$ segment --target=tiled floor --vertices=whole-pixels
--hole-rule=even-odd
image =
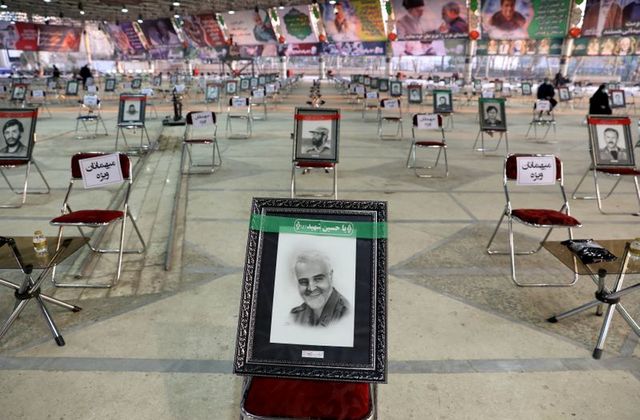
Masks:
[[[477,132],[476,107],[458,105],[454,129],[446,133],[449,149],[450,176],[446,179],[420,179],[404,166],[409,146],[410,121],[406,117],[404,141],[379,141],[374,120],[362,121],[361,114],[329,85],[322,85],[327,105],[342,109],[339,174],[339,198],[389,201],[389,382],[379,387],[379,419],[551,419],[640,418],[640,345],[630,328],[616,314],[602,361],[590,358],[602,319],[587,313],[552,325],[544,319],[593,298],[594,283],[583,277],[574,288],[522,289],[511,284],[508,256],[489,256],[483,251],[504,204],[501,176],[504,148],[486,156],[471,149]],[[144,256],[126,256],[121,282],[113,289],[55,289],[46,283],[46,292],[84,307],[78,314],[51,308],[68,344],[57,348],[33,303],[0,342],[0,418],[157,419],[223,419],[239,417],[241,379],[231,373],[251,197],[287,197],[289,193],[293,106],[303,103],[308,84],[303,84],[270,112],[268,121],[255,121],[254,136],[248,140],[226,139],[222,113],[219,135],[223,164],[216,174],[179,177],[181,128],[162,127],[158,119],[147,122],[152,139],[160,138],[159,150],[135,161],[137,165],[132,207],[149,248]],[[114,148],[116,103],[106,100],[104,116],[111,135],[94,139],[74,139],[76,107],[52,106],[54,118],[39,121],[35,156],[54,190],[47,196],[30,196],[22,210],[0,209],[1,235],[25,236],[40,228],[50,235],[57,233],[47,222],[59,212],[68,180],[69,156],[76,151],[110,151]],[[524,139],[530,117],[530,99],[513,98],[508,101],[510,151],[556,153],[564,160],[567,190],[569,194],[588,165],[587,128],[581,124],[586,108],[558,110],[557,142],[540,142]],[[584,238],[628,238],[640,236],[639,218],[628,214],[639,208],[630,182],[624,182],[610,207],[627,214],[601,215],[592,201],[571,201],[572,213],[585,224],[575,235]],[[110,281],[116,263],[112,257],[91,261],[81,253],[62,270],[71,281]],[[518,266],[523,279],[564,280],[571,273],[546,253],[522,259]],[[541,206],[555,205],[548,190],[515,193],[514,198]],[[175,200],[179,200],[171,270],[165,270],[169,228]],[[313,172],[300,178],[304,186],[330,186],[328,174]],[[0,289],[0,317],[5,318],[14,303],[11,291]],[[628,310],[640,319],[640,293],[623,299]],[[108,205],[115,195],[93,193],[84,203]],[[518,228],[518,240],[527,242],[538,232]],[[158,104],[161,116],[170,112],[170,104]],[[185,110],[203,107],[192,97]],[[0,185],[2,197],[13,199],[4,185]],[[2,278],[17,279],[14,273],[3,271]],[[564,232],[554,232],[552,239],[563,238]],[[84,269],[84,279],[73,278]]]

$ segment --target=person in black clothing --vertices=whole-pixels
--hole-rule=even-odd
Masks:
[[[545,78],[542,84],[539,85],[537,92],[537,99],[542,100],[546,100],[550,102],[550,108],[549,112],[557,105],[557,101],[554,99],[555,93],[554,87],[549,83],[549,79]]]
[[[53,70],[52,75],[54,79],[59,79],[61,75],[61,73],[60,71],[54,63],[53,68]]]
[[[82,79],[83,87],[84,88],[86,88],[87,78],[92,78],[92,74],[90,68],[89,70],[88,64],[85,64],[80,70],[79,74]]]
[[[612,115],[612,110],[609,104],[609,98],[607,93],[605,84],[601,84],[594,94],[592,96],[589,101],[590,104],[589,109],[589,114]]]

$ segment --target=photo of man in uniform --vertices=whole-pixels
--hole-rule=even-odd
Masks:
[[[306,153],[314,155],[323,154],[329,154],[331,151],[331,146],[329,138],[329,129],[324,127],[318,127],[309,131],[312,135],[311,142],[311,147],[306,149],[305,152]]]
[[[141,117],[140,112],[140,101],[126,101],[123,108],[123,121],[140,121]]]
[[[617,129],[610,127],[603,129],[602,138],[599,138],[600,145],[605,144],[599,150],[599,163],[623,163],[628,162],[629,158],[627,150],[619,144],[620,134]]]
[[[503,118],[500,112],[498,105],[490,104],[484,104],[483,121],[483,128],[488,130],[497,129],[504,129],[504,123]]]
[[[436,97],[436,112],[450,112],[451,110],[448,94],[437,94]]]
[[[409,90],[409,98],[410,102],[414,103],[418,103],[421,102],[421,94],[420,89],[414,88]]]
[[[2,130],[5,146],[0,149],[0,155],[5,156],[27,156],[28,147],[22,141],[22,136],[24,132],[24,127],[21,121],[14,119],[9,119],[3,126]]]

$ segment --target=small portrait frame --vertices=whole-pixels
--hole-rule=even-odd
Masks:
[[[26,95],[28,87],[26,84],[22,83],[17,83],[13,85],[11,93],[11,101],[23,101],[26,99]]]
[[[390,89],[390,93],[391,97],[401,97],[402,95],[402,82],[397,80],[392,80],[389,85]]]
[[[140,78],[135,78],[131,80],[131,88],[134,89],[140,89],[142,85],[142,79]]]
[[[570,93],[569,88],[565,86],[560,86],[562,87],[558,87],[558,93],[560,102],[566,102],[571,100],[571,96]]]
[[[494,83],[494,91],[498,93],[501,93],[503,90],[503,86],[504,86],[503,82],[499,80],[495,80]]]
[[[38,110],[37,108],[0,108],[0,162],[7,160],[30,161],[31,159],[35,142],[35,132]]]
[[[589,115],[587,119],[589,130],[590,149],[595,166],[603,166],[607,167],[614,166],[635,167],[635,162],[633,141],[631,131],[631,119],[627,116]]]
[[[262,75],[258,76],[258,85],[261,86],[265,85],[267,81],[267,79],[265,75]]]
[[[522,82],[521,85],[521,95],[524,96],[531,96],[532,94],[532,86],[530,82]]]
[[[381,92],[388,92],[390,88],[389,79],[385,78],[381,78],[379,79],[378,90]]]
[[[259,84],[258,77],[251,77],[250,80],[250,89],[252,89],[256,88]]]
[[[482,91],[482,81],[479,79],[474,79],[473,82],[473,89],[476,91]]]
[[[370,84],[370,88],[374,89],[378,89],[379,85],[379,78],[377,77],[372,77],[371,80]]]
[[[433,105],[434,113],[442,114],[443,113],[453,113],[453,99],[451,90],[444,89],[442,90],[433,90]]]
[[[79,82],[76,80],[68,80],[66,84],[65,92],[65,96],[76,96],[78,95],[79,87]]]
[[[237,94],[238,90],[238,84],[237,80],[227,80],[225,83],[225,91],[226,95],[231,96],[233,96]]]
[[[337,380],[353,382],[386,382],[387,372],[387,279],[387,241],[386,237],[387,203],[379,201],[319,200],[253,198],[242,288],[233,373],[242,375]],[[332,294],[323,303],[323,308],[330,306],[331,317],[322,315],[316,323],[306,317],[312,297],[304,297],[305,284],[310,284],[304,266],[315,262],[324,272],[322,280],[325,284],[322,290]]]
[[[145,125],[146,103],[147,96],[138,94],[121,94],[119,98],[119,108],[117,121],[119,125]]]
[[[220,88],[219,84],[212,83],[206,85],[205,94],[205,98],[206,102],[214,102],[219,100],[220,96]]]
[[[152,85],[155,87],[160,87],[162,84],[162,77],[161,75],[157,75],[153,77],[152,81]]]
[[[250,78],[246,78],[246,77],[240,79],[240,91],[248,91],[250,88]]]
[[[117,82],[116,78],[108,78],[105,80],[105,84],[104,91],[107,92],[114,92],[116,88]]]
[[[408,99],[408,103],[411,104],[422,104],[423,100],[423,96],[422,87],[421,85],[410,85],[407,87]]]
[[[363,83],[365,87],[371,87],[371,80],[372,80],[370,76],[365,75],[363,79]]]
[[[609,91],[610,97],[610,106],[612,109],[615,108],[625,108],[626,106],[626,100],[625,91],[621,89],[614,89]]]
[[[293,161],[320,161],[325,162],[338,163],[339,159],[338,151],[339,147],[340,109],[299,108],[295,108],[294,144]]]
[[[483,131],[507,131],[507,127],[505,107],[505,98],[489,98],[483,97],[478,99],[479,109],[479,117],[480,129]]]

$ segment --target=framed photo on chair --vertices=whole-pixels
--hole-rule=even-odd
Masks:
[[[381,92],[388,92],[389,90],[389,79],[384,78],[380,78],[379,80],[378,89]]]
[[[295,112],[294,141],[294,150],[293,157],[294,161],[310,161],[308,160],[338,163],[338,149],[340,110],[336,109],[302,108],[296,108]]]
[[[375,201],[316,200],[253,198],[248,238],[234,364],[234,374],[325,379],[366,382],[385,382],[387,369],[386,307],[387,291],[386,202]]]
[[[6,108],[0,110],[0,127],[2,131],[2,138],[0,141],[0,161],[5,160],[13,160],[30,161],[35,140],[35,130],[37,118],[37,108]]]
[[[230,96],[232,96],[236,94],[238,89],[237,82],[236,80],[228,80],[225,84],[225,93]]]
[[[400,81],[391,81],[390,84],[390,95],[393,97],[401,97],[402,95],[402,82]]]
[[[613,89],[615,90],[610,90],[611,106],[611,108],[622,108],[626,107],[626,99],[624,90],[620,89]]]
[[[433,90],[433,99],[434,113],[453,113],[452,96],[452,92],[449,90]]]
[[[558,88],[559,99],[561,102],[565,102],[570,100],[571,99],[570,94],[568,87],[564,86]]]
[[[531,96],[532,94],[532,90],[531,83],[529,82],[522,82],[521,87],[521,94],[524,96]]]
[[[26,99],[27,85],[25,84],[20,83],[14,85],[11,92],[11,100],[14,101],[22,101]]]
[[[407,87],[408,97],[408,102],[411,104],[421,104],[423,100],[422,90],[422,86],[420,85],[410,85]]]
[[[214,102],[219,100],[220,92],[220,86],[217,84],[208,84],[206,87],[206,94],[205,98],[207,102]]]
[[[140,78],[133,78],[131,82],[131,88],[134,89],[140,89],[142,84],[142,79]]]
[[[629,117],[617,116],[610,116],[590,115],[588,119],[590,146],[594,164],[597,166],[627,166],[634,167],[635,163],[632,138],[630,125],[631,121]]]
[[[138,95],[122,94],[119,101],[118,124],[144,124],[145,120],[146,95]]]
[[[507,129],[505,106],[505,102],[504,98],[484,98],[479,98],[479,115],[480,129],[483,131],[506,131]]]
[[[117,82],[115,78],[108,78],[105,80],[105,84],[104,91],[107,92],[114,92],[116,87],[116,84]]]
[[[74,96],[78,95],[79,86],[79,82],[76,80],[69,80],[66,85],[65,94],[67,96]]]

